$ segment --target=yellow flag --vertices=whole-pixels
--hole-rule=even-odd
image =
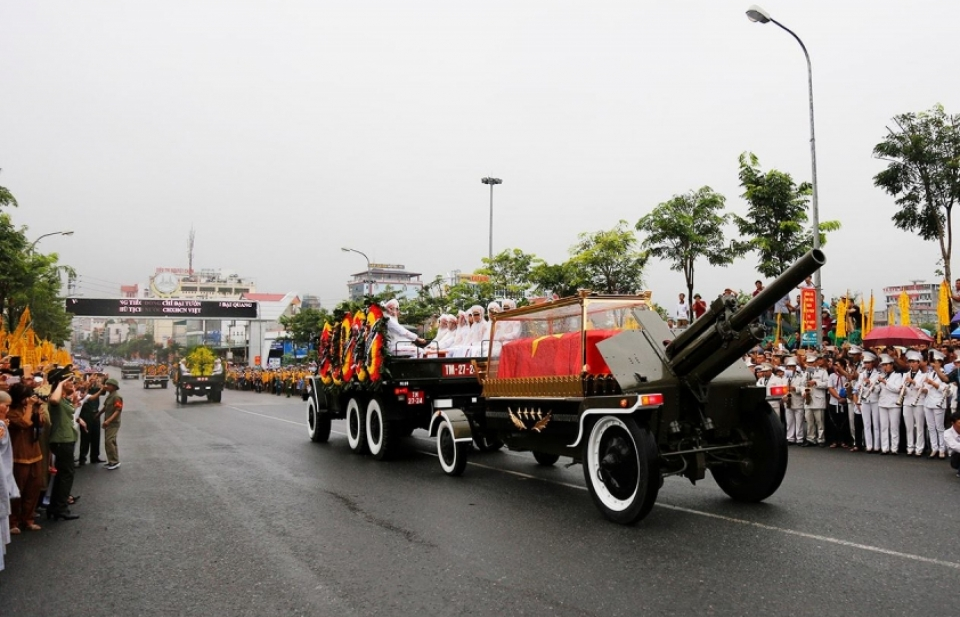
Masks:
[[[875,304],[873,292],[871,291],[870,301],[869,299],[867,314],[866,317],[866,328],[864,333],[864,336],[869,333],[873,328],[874,316],[874,308]]]
[[[900,315],[900,325],[911,325],[910,318],[910,300],[905,290],[899,294],[898,302]]]
[[[31,319],[29,308],[30,307],[26,307],[20,317],[18,325],[13,334],[14,339],[21,339],[30,323]]]
[[[836,339],[847,337],[846,326],[846,318],[849,300],[845,297],[838,300],[836,311],[836,326],[835,335]]]
[[[948,281],[942,281],[940,285],[938,305],[937,309],[939,326],[949,326],[951,317],[950,312],[950,291]]]

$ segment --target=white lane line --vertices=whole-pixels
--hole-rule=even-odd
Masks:
[[[660,502],[656,502],[654,506],[666,509],[752,527],[817,541],[915,561],[960,570],[960,563],[942,560],[839,539],[766,524]],[[586,486],[548,479],[524,473],[468,461],[469,465],[527,479],[536,480],[582,491],[588,491]],[[241,412],[300,426],[304,423],[291,421],[263,414],[254,413],[231,406],[224,406]],[[434,452],[421,452],[434,457],[439,456]],[[345,436],[343,432],[331,430],[335,434]],[[428,441],[422,438],[414,438],[420,441]]]
[[[302,427],[305,426],[304,422],[292,421],[268,415],[245,410],[231,405],[223,405],[223,407],[231,409],[243,413],[268,419],[274,420]]]

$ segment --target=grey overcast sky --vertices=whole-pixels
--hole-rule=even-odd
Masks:
[[[479,178],[493,174],[505,182],[495,188],[494,252],[515,247],[554,263],[565,260],[579,232],[612,228],[622,218],[630,223],[672,196],[707,184],[727,197],[728,210],[745,212],[737,177],[738,154],[754,151],[764,166],[811,178],[806,64],[797,42],[774,25],[748,22],[749,0],[617,1],[220,1],[44,1],[0,4],[0,180],[20,201],[14,220],[29,227],[28,237],[70,228],[75,236],[45,238],[38,247],[79,270],[87,297],[146,280],[156,267],[186,267],[189,228],[196,228],[195,268],[225,268],[255,280],[259,291],[313,293],[329,307],[346,295],[346,279],[366,266],[361,256],[340,252],[341,245],[360,249],[376,262],[402,263],[428,280],[453,269],[473,271],[488,251],[488,191]],[[959,112],[960,3],[928,0],[766,0],[761,6],[804,39],[813,59],[821,220],[840,219],[844,228],[829,237],[823,280],[826,294],[874,290],[915,279],[934,281],[938,248],[892,227],[893,199],[874,187],[871,179],[884,165],[870,155],[893,115],[942,105]],[[727,286],[751,290],[756,259],[750,256],[726,270],[700,265],[696,289],[710,298]],[[683,277],[653,259],[645,276],[656,300],[672,307]]]

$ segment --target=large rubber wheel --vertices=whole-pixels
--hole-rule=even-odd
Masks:
[[[168,382],[164,381],[162,382],[161,383],[161,388],[163,389],[167,389],[167,383]]]
[[[313,401],[309,401],[307,408],[307,418],[308,434],[312,442],[321,443],[326,443],[329,439],[331,428],[331,416],[327,413],[321,413],[316,409]]]
[[[222,390],[218,390],[211,393],[210,398],[211,402],[218,403],[222,401]]]
[[[182,389],[180,389],[179,392],[179,400],[182,405],[186,405],[188,400],[188,396],[186,392]]]
[[[378,397],[372,397],[367,405],[366,414],[366,431],[367,443],[370,454],[377,460],[383,460],[389,457],[396,435],[396,425],[387,420],[385,416],[383,401]]]
[[[712,468],[712,473],[717,483],[724,492],[735,500],[746,502],[759,502],[772,495],[779,487],[786,473],[788,452],[783,426],[766,403],[762,403],[750,412],[742,413],[740,426],[738,432],[742,438],[751,442],[751,446],[747,449],[741,462]]]
[[[504,443],[495,436],[486,435],[479,432],[474,432],[473,437],[475,446],[482,452],[491,452],[499,450],[504,447]]]
[[[631,417],[608,415],[602,417],[593,425],[589,437],[584,443],[583,462],[585,480],[594,503],[605,517],[617,523],[628,525],[643,519],[650,511],[655,503],[661,482],[656,443],[649,431],[640,425]]]
[[[352,452],[359,454],[365,454],[367,450],[366,429],[366,424],[363,411],[361,409],[360,402],[355,397],[351,397],[348,401],[346,407],[347,441]]]
[[[533,455],[538,464],[544,466],[552,466],[559,460],[560,456],[555,454],[551,454],[540,452],[534,451]]]
[[[466,468],[468,454],[472,446],[470,442],[455,442],[453,430],[449,421],[443,420],[438,428],[437,437],[437,450],[441,467],[446,474],[452,476],[461,476]]]

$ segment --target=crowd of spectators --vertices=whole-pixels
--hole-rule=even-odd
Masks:
[[[106,409],[98,409],[100,394],[118,390],[118,383],[102,374],[83,374],[71,366],[17,367],[10,356],[0,360],[0,515],[9,521],[0,525],[3,550],[0,554],[0,571],[4,568],[3,556],[9,543],[22,533],[41,531],[41,516],[48,521],[71,521],[80,517],[72,508],[81,497],[73,492],[76,470],[87,463],[100,463],[99,419]],[[119,411],[112,407],[103,424],[119,425]]]

